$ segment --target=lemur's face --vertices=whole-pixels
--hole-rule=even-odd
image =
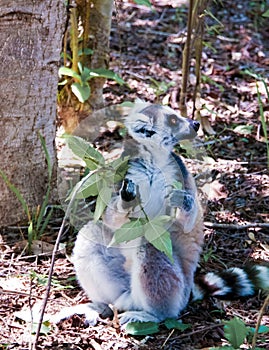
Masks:
[[[148,103],[139,103],[133,110],[127,118],[126,123],[129,133],[136,141],[143,144],[160,145],[163,147],[171,149],[176,144],[185,139],[193,139],[197,134],[199,127],[199,122],[182,117],[170,108],[159,105],[152,105]]]

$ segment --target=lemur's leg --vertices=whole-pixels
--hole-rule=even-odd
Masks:
[[[97,323],[100,318],[100,317],[104,319],[106,318],[110,318],[113,316],[113,312],[111,308],[106,304],[105,303],[91,302],[91,303],[75,305],[74,306],[66,307],[62,308],[61,311],[52,316],[51,321],[56,324],[64,320],[69,318],[74,315],[85,315],[85,325],[89,325],[93,326]]]
[[[119,297],[127,308],[132,306],[130,295],[130,278],[129,274],[125,269],[125,258],[121,253],[119,249],[114,247],[107,247],[112,235],[111,232],[105,225],[89,223],[82,228],[79,233],[74,248],[72,261],[73,261],[79,283],[85,291],[92,302],[97,303],[114,304]],[[95,323],[98,311],[94,309]],[[88,320],[89,323],[93,324],[94,320]]]
[[[137,321],[144,322],[150,321],[159,322],[168,317],[174,318],[178,316],[179,312],[185,307],[188,301],[192,285],[187,285],[185,279],[182,269],[176,257],[173,264],[165,255],[150,244],[145,242],[137,249],[136,255],[133,261],[131,281],[131,294],[134,304],[134,308],[122,314],[120,320],[123,325],[129,322]]]
[[[130,281],[129,276],[124,267],[125,258],[117,247],[108,247],[113,234],[110,231],[105,225],[90,222],[82,228],[79,233],[76,241],[73,253],[73,261],[79,282],[92,300],[100,302],[113,303],[119,296],[130,288]]]

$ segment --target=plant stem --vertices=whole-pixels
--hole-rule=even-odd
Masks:
[[[38,349],[38,339],[40,335],[41,328],[46,307],[49,297],[53,272],[56,256],[59,246],[61,237],[63,233],[64,229],[65,226],[70,215],[72,206],[76,197],[77,192],[79,188],[77,188],[77,189],[73,194],[69,203],[59,231],[54,247],[52,255],[51,262],[46,289],[45,296],[44,296],[42,308],[40,314],[40,318],[37,327],[35,341],[34,343],[35,349]],[[87,177],[88,178],[87,176],[82,184],[86,181]]]
[[[78,72],[78,64],[79,60],[78,53],[78,37],[79,35],[78,30],[77,15],[77,11],[75,7],[74,7],[70,9],[71,28],[71,40],[72,60],[72,68],[77,74]]]
[[[259,315],[255,329],[255,330],[252,341],[252,349],[254,350],[256,346],[257,339],[262,318],[269,304],[269,296],[268,294],[261,309],[259,313]]]
[[[183,53],[182,72],[182,80],[180,96],[179,105],[180,111],[182,115],[186,117],[187,115],[186,98],[187,92],[187,88],[189,73],[190,58],[191,46],[192,28],[193,30],[192,22],[193,24],[192,18],[193,12],[194,0],[190,0],[189,5],[188,19],[187,28],[187,37]]]

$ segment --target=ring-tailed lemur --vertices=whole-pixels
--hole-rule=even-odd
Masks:
[[[113,196],[104,213],[102,219],[95,223],[91,221],[80,230],[74,248],[73,259],[78,281],[93,303],[80,306],[80,310],[74,309],[78,313],[84,313],[90,324],[95,324],[98,318],[98,313],[109,304],[113,304],[119,311],[124,311],[120,318],[121,325],[134,321],[150,321],[159,322],[167,318],[176,318],[186,306],[192,292],[195,299],[207,293],[217,296],[235,295],[237,296],[252,295],[255,289],[253,281],[259,282],[267,278],[267,287],[269,278],[269,269],[257,266],[250,271],[237,268],[232,270],[228,270],[221,275],[210,273],[199,279],[198,285],[194,285],[194,277],[203,243],[203,216],[194,181],[180,157],[173,153],[173,147],[182,140],[195,138],[200,123],[182,117],[168,107],[143,103],[137,103],[132,111],[126,119],[126,124],[130,138],[125,145],[124,155],[130,156],[128,169],[119,192]],[[140,237],[128,243],[124,243],[112,247],[108,246],[115,231],[132,218],[142,218],[146,215],[150,220],[162,215],[171,215],[171,221],[167,229],[171,235],[173,250],[173,263],[165,254],[158,250],[145,239]],[[183,189],[176,189],[174,185],[175,181],[181,183]]]

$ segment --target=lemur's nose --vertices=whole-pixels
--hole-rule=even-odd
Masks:
[[[200,126],[200,123],[199,122],[194,120],[190,120],[190,123],[194,130],[197,132]]]

